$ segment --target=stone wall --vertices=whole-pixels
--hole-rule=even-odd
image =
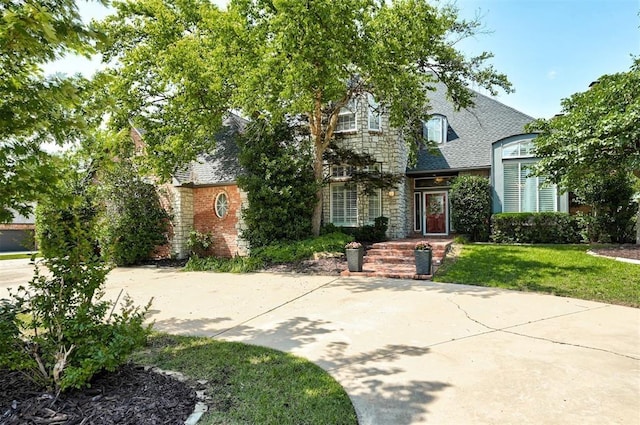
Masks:
[[[356,121],[357,130],[347,133],[338,133],[335,138],[338,144],[359,153],[368,153],[381,163],[382,171],[401,175],[405,175],[408,157],[408,151],[399,130],[390,126],[387,114],[382,114],[380,131],[373,131],[368,129],[368,110],[366,98],[359,100]],[[405,180],[395,187],[382,191],[382,215],[389,218],[389,228],[386,236],[392,238],[401,238],[407,236],[411,215],[409,200],[411,195]],[[330,187],[326,186],[323,192],[323,223],[330,223],[331,209]],[[360,207],[367,204],[367,199],[365,195],[359,195],[359,225],[365,224],[370,219],[361,213],[364,209]]]

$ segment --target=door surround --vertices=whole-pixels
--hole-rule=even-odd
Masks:
[[[421,218],[422,222],[423,236],[449,236],[449,214],[448,195],[448,191],[444,190],[431,190],[422,192],[421,197],[422,206],[421,210],[422,214]],[[435,195],[443,195],[442,204],[444,211],[444,232],[430,232],[427,226],[428,204],[428,198]]]

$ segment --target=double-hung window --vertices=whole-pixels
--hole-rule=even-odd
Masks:
[[[358,225],[358,198],[356,186],[345,184],[331,184],[331,223],[337,226],[350,227],[354,227]]]
[[[345,107],[341,108],[340,112],[339,112],[337,125],[335,131],[335,133],[357,131],[357,122],[356,118],[357,110],[357,104],[355,100],[351,99]]]

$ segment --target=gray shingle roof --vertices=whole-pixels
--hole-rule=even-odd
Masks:
[[[407,170],[411,173],[417,173],[425,171],[454,170],[480,168],[489,168],[491,164],[492,143],[507,137],[526,133],[524,126],[535,119],[494,99],[479,93],[475,93],[474,102],[475,106],[466,110],[455,111],[453,104],[446,97],[446,87],[442,84],[437,84],[437,90],[430,95],[431,107],[430,113],[445,115],[448,123],[447,141],[437,147],[441,155],[423,149],[419,151],[416,167]]]
[[[190,185],[206,185],[234,183],[236,179],[242,170],[238,162],[238,158],[239,150],[235,138],[236,134],[243,131],[247,124],[246,120],[230,112],[223,122],[223,128],[215,135],[216,143],[216,147],[212,152],[199,155],[196,161],[193,161],[184,168],[175,173],[174,178],[174,183],[179,186]]]

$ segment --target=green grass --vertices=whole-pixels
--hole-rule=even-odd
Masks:
[[[178,371],[195,380],[207,380],[206,394],[212,397],[208,411],[198,424],[276,424],[280,425],[295,424],[357,424],[356,412],[343,388],[329,375],[319,367],[301,358],[271,349],[231,342],[218,341],[213,339],[156,334],[151,338],[147,347],[134,355],[133,360],[138,363],[154,365],[162,369]]]
[[[8,254],[0,253],[0,261],[4,260],[23,259],[31,259],[33,255],[34,254],[26,254],[22,253],[18,254]],[[38,254],[33,258],[40,258],[41,256],[42,255]]]
[[[640,307],[640,265],[625,263],[606,258],[595,257],[587,254],[588,246],[579,245],[463,245],[459,254],[447,258],[433,280],[440,282],[446,282],[538,292],[636,307]]]

